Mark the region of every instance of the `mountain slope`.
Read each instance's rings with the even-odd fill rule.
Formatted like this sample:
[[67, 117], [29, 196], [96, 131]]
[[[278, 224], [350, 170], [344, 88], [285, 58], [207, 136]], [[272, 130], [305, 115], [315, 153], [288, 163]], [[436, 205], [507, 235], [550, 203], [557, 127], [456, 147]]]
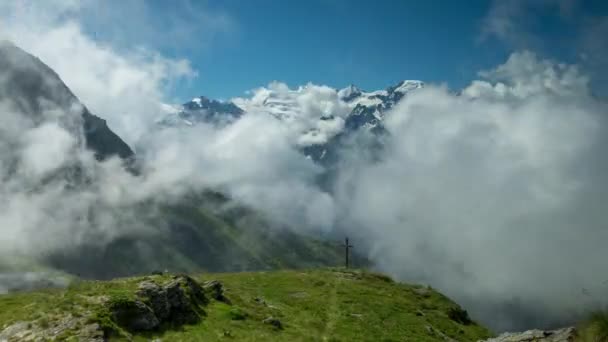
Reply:
[[[0, 290], [34, 286], [43, 282], [48, 269], [65, 272], [88, 278], [104, 279], [166, 269], [173, 271], [226, 271], [255, 270], [286, 267], [306, 267], [335, 265], [342, 262], [342, 252], [335, 245], [312, 237], [296, 233], [288, 227], [275, 227], [258, 213], [233, 202], [217, 193], [210, 192], [190, 196], [167, 203], [155, 198], [139, 203], [116, 207], [100, 207], [96, 202], [90, 207], [85, 207], [69, 218], [82, 223], [75, 226], [74, 234], [83, 234], [78, 241], [41, 253], [25, 251], [33, 260], [24, 260], [12, 255], [0, 259]], [[57, 74], [40, 60], [8, 42], [2, 42], [0, 47], [0, 116], [6, 119], [0, 130], [0, 153], [0, 168], [9, 165], [6, 179], [17, 179], [19, 175], [19, 148], [11, 148], [11, 143], [18, 142], [23, 133], [50, 122], [58, 124], [81, 143], [77, 146], [88, 146], [100, 161], [115, 155], [127, 161], [128, 166], [135, 156], [128, 145], [108, 128], [104, 120], [90, 113], [61, 80]], [[100, 191], [95, 187], [87, 188], [95, 174], [82, 172], [87, 165], [79, 164], [64, 172], [57, 172], [40, 182], [38, 191], [52, 183], [48, 179], [56, 180], [63, 192], [57, 198], [58, 203], [64, 194]], [[117, 233], [102, 242], [95, 233], [97, 220], [103, 220], [104, 215], [125, 219], [116, 221], [122, 226], [110, 228]], [[26, 283], [32, 273], [36, 279], [35, 284]], [[11, 274], [7, 282], [1, 277], [7, 272]], [[22, 126], [14, 127], [7, 122], [16, 121]], [[72, 177], [73, 173], [86, 175], [86, 177]], [[234, 110], [238, 116], [237, 107], [220, 107]], [[18, 192], [28, 191], [22, 187], [14, 190]], [[219, 208], [230, 206], [230, 211]], [[16, 212], [20, 216], [28, 213]]]
[[34, 126], [40, 124], [45, 118], [47, 112], [60, 111], [58, 119], [61, 125], [78, 137], [83, 133], [87, 147], [94, 151], [97, 159], [102, 160], [115, 155], [125, 159], [135, 156], [130, 147], [107, 126], [106, 121], [92, 114], [78, 99], [63, 82], [55, 72], [40, 60], [9, 42], [3, 40], [0, 44], [0, 90], [0, 101], [27, 117]]
[[[153, 271], [166, 269], [172, 272], [216, 272], [265, 270], [287, 268], [300, 268], [341, 265], [344, 260], [343, 251], [338, 241], [329, 241], [322, 237], [316, 237], [294, 232], [288, 227], [278, 227], [254, 210], [237, 205], [218, 193], [209, 192], [195, 196], [188, 196], [178, 203], [157, 208], [145, 205], [137, 210], [151, 215], [140, 215], [147, 226], [147, 231], [141, 234], [124, 235], [105, 245], [100, 245], [93, 241], [48, 255], [43, 262], [46, 267], [93, 279], [109, 279], [114, 277], [148, 273]], [[366, 266], [368, 261], [355, 254], [354, 265]], [[230, 209], [220, 209], [228, 205]]]
[[[242, 341], [301, 341], [305, 340], [360, 341], [443, 341], [447, 340], [476, 341], [490, 336], [489, 331], [469, 319], [465, 311], [446, 297], [427, 287], [395, 283], [386, 276], [359, 271], [334, 269], [330, 270], [218, 274], [206, 274], [195, 278], [203, 288], [187, 276], [158, 275], [141, 278], [116, 279], [109, 282], [77, 282], [64, 290], [18, 293], [0, 296], [0, 332], [0, 339], [26, 335], [50, 338], [54, 337], [104, 340], [104, 334], [111, 340], [149, 341], [158, 338], [164, 341], [212, 341], [230, 339]], [[178, 307], [169, 299], [170, 316], [165, 314], [167, 307], [156, 305], [163, 302], [162, 287], [171, 291], [176, 281], [188, 295]]]

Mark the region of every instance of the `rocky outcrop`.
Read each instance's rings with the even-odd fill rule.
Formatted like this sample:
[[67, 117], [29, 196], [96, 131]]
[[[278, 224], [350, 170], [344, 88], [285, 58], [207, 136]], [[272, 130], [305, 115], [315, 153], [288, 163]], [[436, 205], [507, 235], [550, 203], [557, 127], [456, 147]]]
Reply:
[[52, 120], [59, 120], [60, 124], [79, 139], [81, 135], [85, 138], [86, 146], [93, 151], [98, 160], [104, 160], [113, 156], [117, 156], [130, 162], [134, 160], [134, 153], [128, 145], [108, 127], [106, 121], [94, 115], [87, 109], [64, 83], [57, 73], [37, 58], [7, 41], [0, 41], [0, 86], [3, 90], [0, 94], [0, 100], [9, 104], [31, 122], [37, 125], [46, 120], [45, 115], [49, 110], [62, 114]]
[[130, 300], [127, 299], [123, 300], [119, 300], [113, 301], [110, 305], [111, 316], [114, 322], [120, 326], [125, 328], [130, 331], [138, 331], [151, 330], [157, 327], [160, 322], [152, 309], [140, 300]]
[[164, 324], [175, 326], [198, 323], [205, 314], [203, 307], [208, 302], [203, 289], [195, 280], [186, 275], [177, 275], [167, 282], [160, 284], [149, 278], [139, 283], [135, 298], [110, 300], [108, 307], [114, 322], [119, 326], [129, 331], [144, 331], [153, 330]]
[[68, 315], [50, 324], [43, 320], [31, 322], [18, 321], [4, 328], [0, 333], [0, 342], [15, 341], [21, 341], [28, 342], [64, 340], [67, 333], [75, 338], [76, 341], [101, 342], [105, 341], [103, 332], [100, 326], [96, 323], [89, 323], [84, 317], [76, 317]]
[[222, 283], [216, 280], [209, 280], [211, 281], [206, 281], [203, 285], [203, 287], [204, 291], [214, 299], [218, 301], [224, 302], [228, 304], [230, 304], [230, 302], [226, 296], [224, 294], [224, 288]]
[[572, 327], [562, 329], [549, 331], [537, 330], [531, 330], [520, 333], [504, 333], [497, 337], [485, 340], [479, 342], [570, 342], [575, 341], [577, 334], [576, 329]]

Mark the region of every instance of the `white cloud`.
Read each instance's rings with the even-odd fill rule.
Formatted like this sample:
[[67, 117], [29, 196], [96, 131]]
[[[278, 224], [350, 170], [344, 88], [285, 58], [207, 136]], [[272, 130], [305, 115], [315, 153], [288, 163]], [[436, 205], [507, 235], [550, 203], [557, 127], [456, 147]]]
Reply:
[[291, 90], [285, 83], [273, 82], [267, 86], [253, 90], [250, 98], [233, 98], [234, 103], [248, 112], [259, 113], [266, 113], [274, 116], [283, 121], [296, 139], [296, 143], [301, 146], [324, 143], [340, 132], [344, 125], [344, 118], [352, 109], [347, 104], [340, 100], [336, 90], [327, 86], [308, 84]]
[[76, 138], [64, 129], [54, 123], [45, 123], [26, 132], [23, 137], [23, 146], [22, 160], [24, 172], [33, 173], [32, 177], [40, 177], [48, 174], [62, 167], [69, 159], [70, 153], [76, 146]]
[[[351, 231], [382, 269], [404, 280], [429, 282], [471, 309], [476, 317], [496, 328], [530, 328], [530, 312], [544, 325], [581, 312], [589, 304], [578, 296], [582, 287], [594, 290], [594, 305], [601, 306], [606, 293], [601, 274], [604, 247], [597, 240], [608, 237], [601, 218], [601, 209], [590, 203], [607, 195], [606, 178], [597, 173], [607, 162], [598, 149], [605, 139], [607, 124], [603, 115], [608, 107], [591, 96], [584, 77], [573, 67], [540, 60], [530, 53], [515, 53], [505, 64], [482, 74], [490, 78], [473, 82], [459, 97], [440, 87], [430, 86], [411, 94], [387, 115], [386, 127], [392, 135], [379, 163], [352, 161], [342, 168], [337, 188], [336, 203], [339, 208], [338, 221], [346, 227], [357, 227]], [[522, 306], [501, 316], [500, 305], [520, 298]]]
[[40, 6], [31, 1], [22, 0], [3, 4], [0, 16], [0, 38], [11, 40], [17, 45], [41, 59], [59, 74], [66, 84], [92, 112], [106, 119], [113, 130], [129, 143], [133, 144], [148, 130], [155, 119], [163, 113], [163, 102], [167, 101], [165, 94], [165, 85], [180, 78], [197, 76], [187, 60], [166, 58], [154, 51], [143, 48], [130, 49], [126, 53], [109, 44], [96, 41], [83, 31], [83, 19], [80, 15], [82, 8], [92, 4], [88, 2], [56, 1]]
[[[326, 141], [339, 130], [350, 108], [339, 100], [334, 89], [310, 84], [293, 90], [280, 82], [255, 90], [249, 99], [235, 99], [248, 113], [230, 126], [215, 128], [207, 125], [149, 133], [149, 126], [163, 109], [165, 82], [194, 73], [186, 61], [166, 58], [149, 49], [133, 49], [126, 53], [110, 44], [100, 44], [85, 33], [77, 16], [84, 2], [59, 2], [49, 5], [50, 12], [29, 8], [30, 1], [3, 4], [1, 34], [37, 55], [54, 68], [90, 109], [106, 119], [121, 136], [144, 145], [142, 176], [136, 177], [122, 170], [118, 159], [95, 164], [90, 153], [74, 147], [79, 138], [56, 123], [58, 116], [50, 113], [43, 124], [34, 128], [24, 117], [1, 104], [5, 115], [0, 132], [0, 179], [11, 180], [0, 184], [0, 250], [6, 253], [44, 253], [89, 241], [102, 244], [124, 233], [153, 234], [129, 207], [147, 200], [170, 201], [187, 192], [210, 187], [225, 190], [236, 199], [296, 228], [320, 230], [333, 226], [346, 231], [380, 268], [404, 280], [429, 282], [472, 309], [481, 318], [491, 317], [494, 327], [513, 325], [498, 320], [496, 305], [504, 299], [521, 298], [524, 311], [545, 313], [547, 320], [562, 318], [562, 312], [578, 312], [587, 304], [576, 295], [582, 286], [592, 291], [599, 305], [606, 294], [603, 285], [606, 234], [603, 203], [607, 200], [605, 145], [606, 141], [606, 105], [590, 95], [586, 78], [576, 67], [543, 60], [528, 52], [513, 54], [505, 64], [484, 73], [458, 96], [433, 85], [407, 95], [386, 117], [386, 126], [391, 134], [378, 161], [360, 160], [361, 150], [346, 150], [343, 155], [355, 156], [340, 166], [334, 194], [321, 189], [316, 182], [323, 170], [300, 154], [298, 146]], [[82, 191], [68, 188], [65, 179], [45, 181], [46, 175], [72, 163], [83, 166], [91, 182]], [[86, 216], [94, 207], [94, 218]], [[283, 123], [267, 113], [283, 118]], [[24, 148], [11, 149], [13, 143]], [[332, 115], [334, 120], [319, 120]]]

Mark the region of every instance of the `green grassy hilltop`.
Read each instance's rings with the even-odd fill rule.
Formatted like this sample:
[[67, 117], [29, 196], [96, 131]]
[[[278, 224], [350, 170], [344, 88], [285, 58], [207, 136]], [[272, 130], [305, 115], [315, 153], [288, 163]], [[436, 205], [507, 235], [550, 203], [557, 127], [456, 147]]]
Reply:
[[163, 341], [270, 341], [443, 341], [453, 339], [460, 341], [473, 341], [490, 336], [490, 332], [469, 319], [465, 311], [449, 299], [428, 287], [396, 283], [386, 276], [362, 271], [338, 269], [211, 274], [190, 277], [186, 276], [158, 275], [101, 281], [79, 281], [64, 289], [14, 293], [0, 296], [0, 340], [17, 341], [39, 338], [43, 340], [91, 341], [118, 340], [148, 341], [156, 339]]

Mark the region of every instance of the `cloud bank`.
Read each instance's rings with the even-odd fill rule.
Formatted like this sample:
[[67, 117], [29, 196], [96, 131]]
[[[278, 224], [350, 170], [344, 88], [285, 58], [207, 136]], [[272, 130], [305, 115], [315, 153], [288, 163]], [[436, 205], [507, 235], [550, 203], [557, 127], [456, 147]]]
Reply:
[[601, 151], [606, 138], [606, 105], [591, 96], [586, 86], [587, 78], [580, 74], [576, 67], [539, 60], [530, 52], [513, 54], [505, 64], [483, 74], [487, 79], [475, 81], [458, 96], [441, 87], [429, 87], [411, 94], [387, 115], [387, 128], [392, 135], [378, 164], [359, 163], [356, 159], [344, 165], [336, 191], [341, 223], [352, 228], [380, 268], [404, 280], [415, 280], [432, 284], [468, 307], [487, 324], [498, 329], [551, 325], [575, 316], [587, 309], [590, 301], [599, 307], [605, 304], [606, 285], [602, 269], [606, 254], [603, 242], [608, 236], [600, 204], [607, 196], [606, 179], [602, 174], [607, 162]]
[[[178, 199], [186, 193], [211, 188], [228, 192], [234, 199], [259, 210], [283, 224], [304, 232], [346, 232], [379, 269], [405, 281], [430, 283], [470, 309], [474, 317], [497, 330], [558, 324], [605, 303], [606, 291], [604, 260], [608, 257], [603, 203], [607, 200], [606, 158], [603, 149], [607, 141], [606, 104], [594, 96], [583, 68], [537, 57], [531, 52], [513, 53], [505, 63], [485, 72], [458, 93], [433, 84], [409, 94], [386, 116], [385, 126], [389, 133], [383, 151], [373, 161], [361, 157], [366, 146], [345, 147], [330, 191], [320, 187], [316, 179], [326, 171], [301, 154], [300, 147], [326, 141], [342, 129], [349, 107], [338, 99], [336, 90], [311, 84], [295, 90], [277, 82], [254, 91], [251, 97], [234, 100], [248, 112], [233, 124], [223, 127], [201, 125], [186, 129], [152, 129], [156, 117], [163, 112], [166, 84], [195, 75], [187, 61], [168, 58], [146, 48], [124, 51], [108, 43], [100, 43], [87, 34], [76, 14], [86, 3], [62, 1], [44, 11], [21, 2], [3, 4], [1, 35], [37, 55], [56, 70], [80, 99], [130, 143], [137, 147], [142, 160], [142, 175], [136, 176], [124, 171], [116, 158], [99, 164], [82, 145], [82, 134], [62, 123], [73, 114], [47, 107], [41, 114], [43, 120], [35, 124], [4, 102], [0, 152], [0, 249], [8, 256], [40, 257], [90, 241], [101, 244], [126, 234], [157, 234], [134, 207], [148, 202], [165, 203]], [[86, 178], [86, 186], [77, 188], [69, 186]], [[263, 105], [270, 99], [273, 108]]]

